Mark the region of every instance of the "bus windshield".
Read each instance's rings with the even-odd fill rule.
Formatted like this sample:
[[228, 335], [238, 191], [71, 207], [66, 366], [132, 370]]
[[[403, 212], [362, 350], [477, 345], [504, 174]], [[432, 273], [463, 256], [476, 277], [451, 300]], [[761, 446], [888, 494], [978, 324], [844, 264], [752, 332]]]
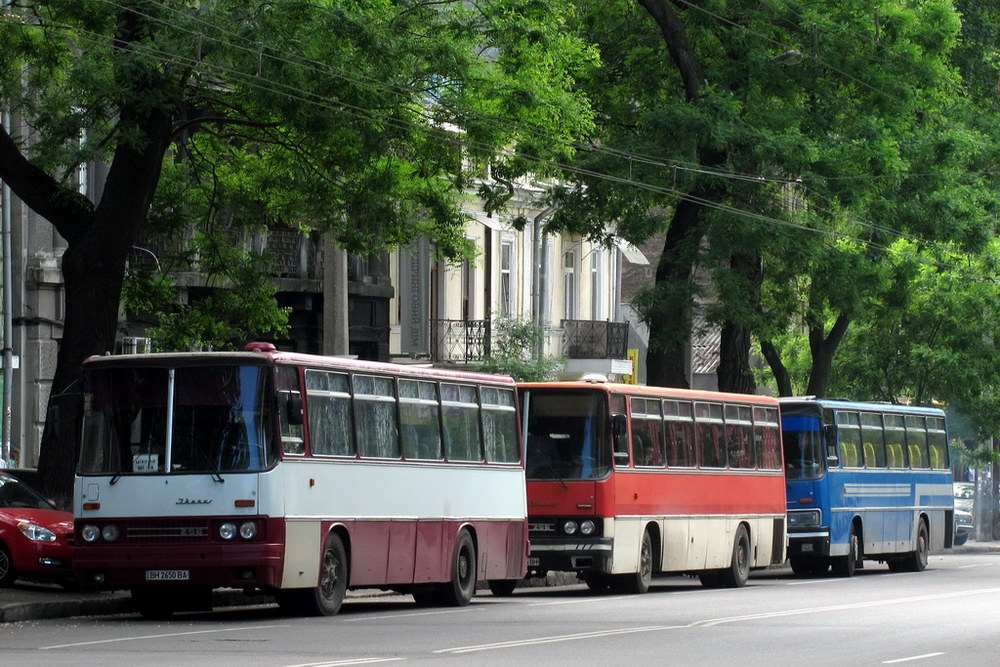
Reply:
[[610, 472], [610, 452], [607, 402], [603, 392], [587, 391], [528, 390], [524, 394], [523, 403], [526, 413], [527, 427], [526, 478], [536, 480], [590, 480], [602, 478]]
[[817, 479], [823, 475], [825, 467], [825, 460], [820, 420], [818, 417], [795, 416], [783, 416], [782, 421], [782, 434], [786, 467], [786, 478], [791, 480], [800, 479]]
[[94, 369], [86, 372], [84, 381], [83, 434], [79, 470], [83, 474], [150, 474], [182, 472], [218, 473], [259, 471], [270, 467], [274, 461], [273, 414], [265, 399], [272, 393], [270, 372], [266, 366], [221, 365], [217, 366], [188, 366], [171, 369], [159, 367], [123, 367]]

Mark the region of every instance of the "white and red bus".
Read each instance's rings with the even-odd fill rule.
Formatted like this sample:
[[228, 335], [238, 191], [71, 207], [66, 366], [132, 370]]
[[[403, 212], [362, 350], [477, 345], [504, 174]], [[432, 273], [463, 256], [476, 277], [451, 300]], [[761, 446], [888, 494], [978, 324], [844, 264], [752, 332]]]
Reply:
[[743, 586], [751, 569], [783, 563], [786, 549], [786, 513], [778, 400], [769, 397], [596, 382], [520, 383], [519, 389], [526, 434], [526, 464], [530, 542], [529, 575], [543, 576], [550, 571], [575, 572], [593, 591], [612, 587], [626, 592], [645, 593], [654, 573], [696, 573], [705, 586]]
[[465, 605], [473, 595], [477, 580], [487, 580], [496, 593], [510, 592], [525, 573], [527, 553], [525, 481], [514, 384], [508, 377], [281, 352], [268, 343], [251, 343], [246, 351], [105, 356], [88, 359], [83, 366], [82, 444], [75, 484], [75, 574], [89, 586], [130, 590], [140, 612], [161, 617], [180, 609], [210, 607], [212, 588], [236, 588], [273, 593], [282, 607], [297, 614], [336, 614], [348, 588], [371, 587], [411, 592], [420, 604]]

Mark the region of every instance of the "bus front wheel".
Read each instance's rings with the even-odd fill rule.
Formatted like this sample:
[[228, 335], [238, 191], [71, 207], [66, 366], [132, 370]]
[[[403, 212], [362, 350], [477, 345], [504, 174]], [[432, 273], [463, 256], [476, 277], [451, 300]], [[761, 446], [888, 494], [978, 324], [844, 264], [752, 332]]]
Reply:
[[647, 593], [651, 583], [653, 564], [653, 557], [652, 540], [647, 529], [643, 535], [639, 556], [638, 571], [630, 574], [618, 575], [616, 579], [616, 587], [624, 593], [637, 594]]
[[491, 592], [494, 596], [501, 597], [507, 597], [512, 595], [518, 583], [518, 580], [512, 579], [501, 579], [499, 580], [489, 580], [488, 585]]
[[327, 538], [320, 569], [319, 585], [314, 588], [279, 591], [276, 597], [279, 605], [282, 609], [291, 613], [312, 616], [331, 616], [338, 613], [346, 594], [348, 575], [348, 560], [342, 539], [332, 532]]
[[906, 554], [898, 560], [889, 562], [890, 568], [895, 571], [921, 572], [927, 567], [929, 552], [929, 532], [926, 523], [921, 519], [918, 526], [915, 546], [915, 550]]
[[834, 574], [841, 577], [853, 577], [862, 558], [861, 551], [861, 543], [854, 526], [852, 525], [849, 537], [848, 548], [848, 554], [844, 556], [833, 558], [832, 563]]

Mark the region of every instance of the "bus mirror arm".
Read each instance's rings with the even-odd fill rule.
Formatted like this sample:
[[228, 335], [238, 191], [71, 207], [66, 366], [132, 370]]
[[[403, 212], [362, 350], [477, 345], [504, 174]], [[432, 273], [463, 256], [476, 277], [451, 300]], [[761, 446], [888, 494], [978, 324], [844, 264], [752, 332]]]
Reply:
[[288, 425], [303, 425], [302, 401], [299, 395], [293, 394], [288, 396], [285, 406], [286, 418]]
[[613, 414], [611, 420], [612, 432], [615, 437], [619, 437], [624, 436], [627, 432], [627, 419], [625, 414]]

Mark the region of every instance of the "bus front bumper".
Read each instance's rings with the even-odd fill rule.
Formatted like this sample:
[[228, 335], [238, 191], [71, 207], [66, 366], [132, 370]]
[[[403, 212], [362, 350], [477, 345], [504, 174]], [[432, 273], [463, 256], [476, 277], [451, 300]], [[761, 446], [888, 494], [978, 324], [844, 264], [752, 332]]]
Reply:
[[543, 573], [550, 571], [611, 573], [612, 561], [612, 540], [608, 538], [575, 539], [571, 538], [532, 538], [528, 567], [529, 572]]
[[788, 558], [820, 556], [824, 557], [830, 555], [830, 538], [829, 527], [814, 527], [812, 528], [796, 530], [790, 529], [789, 533]]
[[176, 586], [180, 585], [219, 588], [225, 587], [271, 589], [280, 586], [282, 572], [284, 545], [277, 543], [253, 543], [249, 544], [205, 545], [108, 546], [76, 547], [73, 559], [73, 572], [78, 581], [90, 588], [118, 589], [142, 586]]

